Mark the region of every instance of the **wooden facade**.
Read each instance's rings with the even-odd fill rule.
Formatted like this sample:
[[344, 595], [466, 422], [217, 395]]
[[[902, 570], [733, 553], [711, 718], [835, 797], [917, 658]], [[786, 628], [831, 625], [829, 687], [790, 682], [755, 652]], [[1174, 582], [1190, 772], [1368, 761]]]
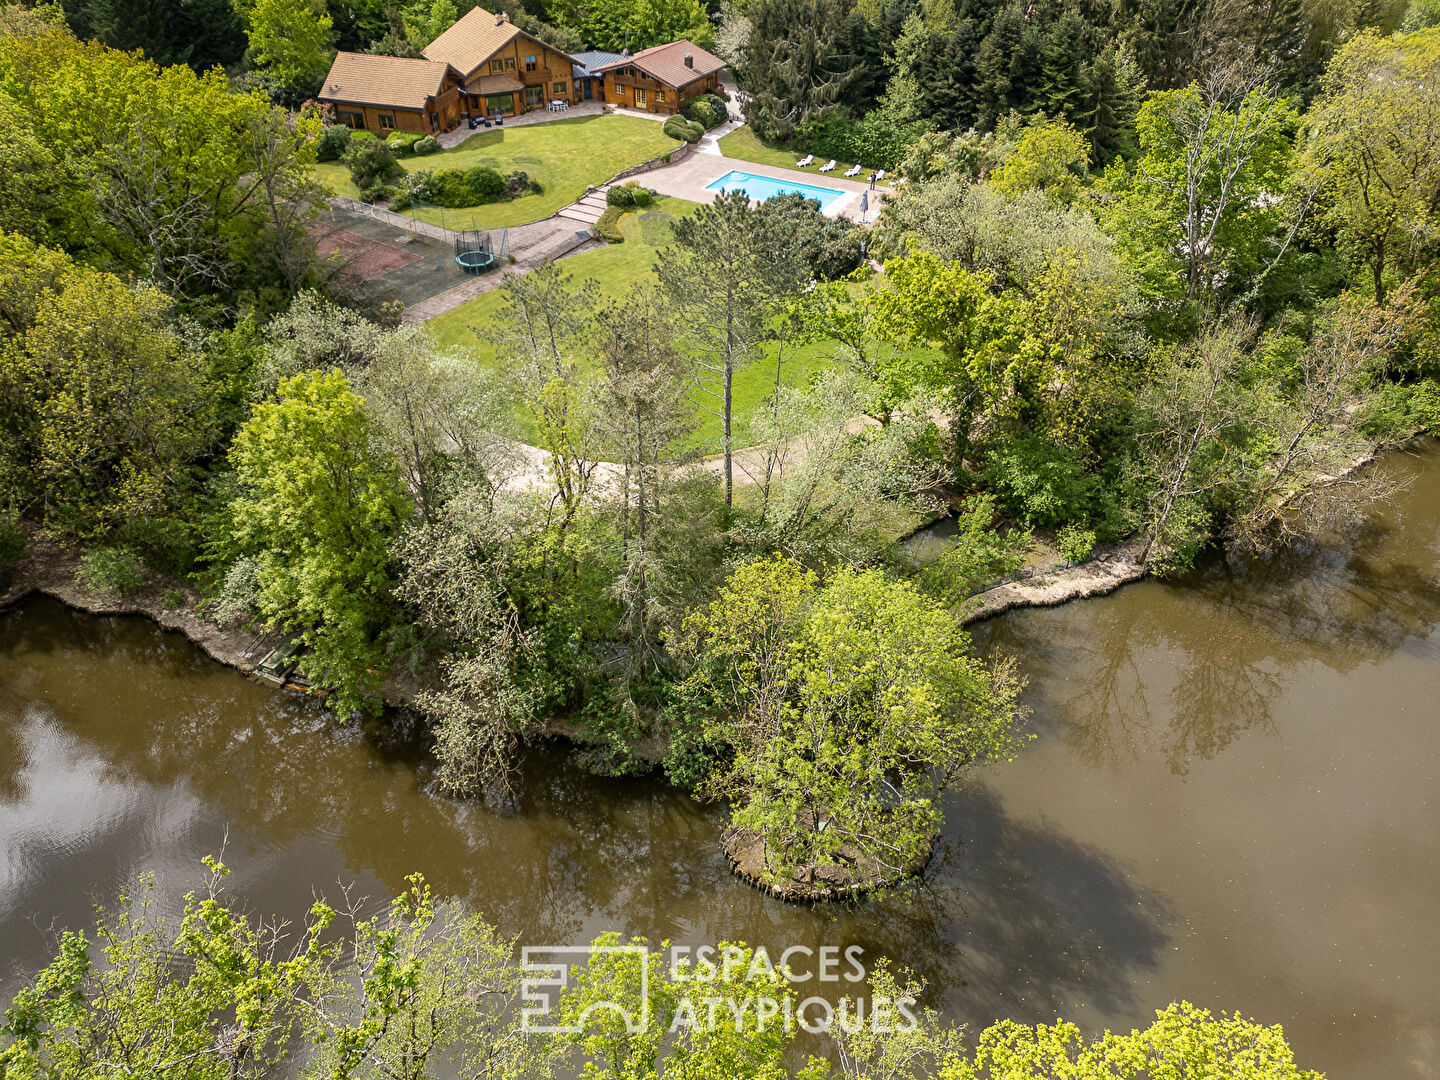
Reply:
[[[434, 135], [454, 128], [463, 121], [464, 99], [458, 74], [447, 68], [439, 82], [438, 92], [428, 93], [435, 83], [427, 81], [425, 72], [417, 70], [413, 88], [397, 91], [393, 79], [368, 83], [354, 74], [354, 63], [365, 64], [367, 58], [357, 58], [350, 54], [340, 54], [318, 99], [335, 110], [337, 121], [358, 130], [366, 130], [383, 137], [394, 131], [416, 131]], [[348, 59], [351, 65], [340, 83], [332, 86], [331, 80], [341, 78], [335, 74]], [[401, 63], [424, 64], [422, 60]]]
[[705, 75], [678, 87], [663, 82], [631, 66], [604, 72], [602, 88], [603, 100], [615, 106], [668, 115], [678, 112], [684, 100], [716, 92], [720, 86], [718, 72]]
[[[572, 77], [572, 58], [524, 35], [516, 37], [484, 60], [465, 81], [465, 107], [470, 114], [484, 116], [516, 116], [536, 108], [544, 108], [554, 99], [576, 104], [581, 98], [577, 84]], [[510, 89], [486, 87], [486, 80], [512, 80], [520, 86]]]

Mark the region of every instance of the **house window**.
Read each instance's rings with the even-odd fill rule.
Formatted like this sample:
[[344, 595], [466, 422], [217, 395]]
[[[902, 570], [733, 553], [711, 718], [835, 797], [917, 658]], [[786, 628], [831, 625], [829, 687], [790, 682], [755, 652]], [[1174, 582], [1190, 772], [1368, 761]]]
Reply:
[[516, 65], [514, 57], [507, 57], [505, 60], [505, 68], [508, 70], [514, 70]]
[[626, 92], [626, 86], [623, 84], [616, 83], [614, 87], [615, 92], [618, 97], [623, 98]]
[[657, 103], [665, 103], [667, 100], [666, 91], [663, 89], [656, 89], [655, 94]]
[[563, 81], [558, 81], [554, 83], [554, 92], [557, 94], [562, 94], [566, 93], [567, 83]]
[[352, 128], [362, 130], [364, 129], [365, 125], [363, 114], [358, 112], [342, 110], [338, 112], [338, 118], [340, 122]]
[[537, 60], [536, 56], [533, 55], [525, 57], [525, 70], [528, 72], [533, 72], [537, 70]]
[[646, 93], [645, 89], [636, 86], [634, 94], [635, 102], [637, 106], [644, 105], [646, 104]]
[[504, 61], [501, 59], [495, 59], [490, 62], [490, 69], [492, 73], [502, 73], [504, 70]]
[[537, 105], [541, 103], [544, 96], [543, 87], [535, 86], [527, 86], [525, 89], [525, 100], [527, 105]]
[[379, 124], [382, 129], [393, 129], [395, 126], [394, 116], [389, 114], [378, 114], [378, 120]]

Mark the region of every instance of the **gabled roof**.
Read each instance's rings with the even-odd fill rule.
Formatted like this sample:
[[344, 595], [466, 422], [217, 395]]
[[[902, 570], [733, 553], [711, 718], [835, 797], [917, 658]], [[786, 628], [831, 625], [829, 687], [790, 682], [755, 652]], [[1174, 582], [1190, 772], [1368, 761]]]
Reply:
[[318, 100], [424, 110], [428, 99], [439, 94], [450, 65], [437, 61], [345, 52], [338, 52], [318, 96]]
[[[477, 6], [470, 10], [427, 46], [422, 52], [428, 60], [446, 62], [467, 78], [500, 49], [518, 37], [523, 37], [541, 46], [545, 44], [512, 23], [504, 13], [497, 15]], [[550, 46], [543, 46], [569, 59], [568, 55]]]
[[[724, 60], [686, 40], [682, 40], [645, 49], [633, 55], [592, 69], [592, 73], [624, 66], [633, 66], [668, 86], [679, 88], [697, 79], [722, 70], [727, 66]], [[685, 59], [688, 53], [693, 66], [686, 66]]]
[[584, 51], [572, 55], [574, 77], [579, 78], [589, 77], [595, 74], [596, 69], [613, 63], [617, 63], [625, 59], [624, 54], [595, 50]]

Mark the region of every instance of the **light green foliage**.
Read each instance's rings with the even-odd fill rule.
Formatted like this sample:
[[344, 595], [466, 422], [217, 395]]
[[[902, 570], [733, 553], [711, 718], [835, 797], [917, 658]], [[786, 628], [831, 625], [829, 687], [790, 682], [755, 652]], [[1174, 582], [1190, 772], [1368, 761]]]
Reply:
[[939, 795], [974, 762], [1006, 757], [1013, 751], [1019, 681], [1008, 663], [989, 668], [968, 654], [968, 638], [949, 611], [906, 583], [890, 581], [879, 571], [838, 570], [824, 586], [796, 563], [781, 557], [746, 564], [733, 574], [716, 601], [687, 619], [685, 645], [698, 660], [691, 684], [714, 709], [712, 736], [732, 746], [734, 756], [703, 788], [731, 805], [733, 826], [759, 834], [766, 841], [771, 876], [809, 881], [822, 866], [834, 865], [842, 853], [892, 880], [924, 855], [940, 821]]
[[[521, 1022], [523, 972], [513, 955], [516, 942], [455, 902], [440, 902], [417, 873], [386, 908], [366, 919], [317, 899], [299, 926], [261, 921], [230, 907], [221, 886], [230, 869], [209, 856], [206, 887], [186, 895], [178, 926], [156, 913], [162, 904], [149, 877], [118, 897], [112, 914], [101, 909], [93, 933], [63, 932], [57, 957], [16, 993], [0, 1027], [0, 1075], [17, 1080], [100, 1080], [120, 1074], [166, 1080], [252, 1080], [281, 1074], [323, 1080], [414, 1080], [451, 1074], [512, 1080], [570, 1074], [578, 1052], [583, 1076], [607, 1080], [731, 1080], [1057, 1080], [1181, 1080], [1323, 1080], [1321, 1074], [1299, 1069], [1281, 1028], [1179, 1002], [1157, 1012], [1149, 1027], [1086, 1039], [1074, 1023], [1028, 1026], [1004, 1020], [978, 1033], [969, 1052], [964, 1027], [948, 1023], [927, 1003], [924, 983], [881, 958], [870, 965], [863, 999], [845, 998], [825, 1036], [839, 1068], [818, 1057], [794, 1071], [796, 988], [768, 956], [742, 942], [723, 942], [690, 958], [611, 931], [594, 938], [592, 953], [539, 1022], [582, 1026], [578, 1034], [527, 1034]], [[620, 1010], [645, 1024], [633, 1031]]]
[[1152, 288], [1197, 300], [1222, 287], [1233, 291], [1259, 269], [1264, 243], [1275, 229], [1276, 211], [1266, 204], [1282, 191], [1291, 150], [1290, 135], [1299, 121], [1289, 102], [1263, 81], [1264, 73], [1249, 66], [1218, 66], [1201, 82], [1152, 94], [1140, 111], [1136, 128], [1142, 156], [1132, 173], [1117, 165], [1107, 173], [1105, 188], [1113, 194], [1106, 215], [1107, 226], [1127, 253], [1142, 261], [1167, 252], [1172, 268], [1169, 281], [1157, 268]]
[[54, 154], [37, 138], [25, 113], [8, 99], [0, 95], [0, 232], [19, 233], [44, 244], [57, 240], [61, 205], [65, 199], [66, 179]]
[[18, 238], [0, 237], [0, 382], [7, 405], [0, 442], [6, 498], [70, 535], [94, 535], [122, 525], [135, 525], [168, 512], [186, 480], [189, 464], [210, 446], [216, 430], [211, 400], [216, 388], [204, 362], [169, 327], [169, 303], [151, 287], [133, 287], [108, 274], [70, 266], [63, 257]]
[[956, 534], [936, 560], [926, 566], [920, 576], [921, 587], [952, 609], [959, 609], [977, 589], [992, 581], [1013, 574], [1023, 566], [1026, 552], [1032, 543], [1030, 530], [1010, 529], [1002, 534], [998, 527], [994, 495], [981, 494], [972, 497], [957, 518]]
[[[847, 1026], [834, 1024], [827, 1034], [839, 1058], [842, 1072], [833, 1074], [826, 1063], [814, 1058], [799, 1080], [929, 1080], [974, 1080], [974, 1069], [965, 1053], [965, 1029], [945, 1023], [933, 1008], [917, 1004], [924, 999], [925, 984], [906, 971], [896, 971], [888, 960], [881, 958], [867, 974], [867, 993], [864, 999], [848, 999], [836, 1010], [845, 1009], [851, 1017], [864, 1014], [868, 1022]], [[899, 1011], [898, 1002], [907, 1001], [908, 1017]]]
[[528, 1068], [540, 1074], [546, 1048], [520, 1030], [515, 1010], [520, 1000], [520, 971], [510, 958], [515, 945], [476, 915], [465, 913], [457, 903], [437, 903], [422, 875], [412, 874], [387, 911], [354, 924], [344, 952], [344, 966], [331, 966], [318, 974], [310, 1029], [319, 1048], [304, 1075], [329, 1080], [388, 1080], [434, 1076], [442, 1068], [459, 1069], [462, 1075], [518, 1077]]
[[142, 878], [140, 896], [120, 895], [113, 916], [101, 911], [93, 939], [82, 932], [65, 932], [57, 958], [16, 995], [1, 1030], [0, 1075], [21, 1080], [93, 1080], [116, 1075], [144, 1076], [156, 1080], [247, 1080], [268, 1075], [288, 1053], [299, 1016], [298, 995], [327, 957], [317, 938], [328, 922], [329, 910], [318, 908], [286, 953], [276, 927], [255, 923], [223, 904], [219, 881], [229, 870], [207, 857], [212, 873], [206, 893], [188, 895], [178, 928], [154, 912], [153, 882]]
[[387, 545], [411, 510], [389, 461], [372, 450], [372, 427], [345, 377], [337, 371], [303, 373], [280, 381], [276, 400], [258, 404], [250, 421], [238, 433], [229, 453], [242, 493], [230, 507], [235, 532], [220, 545], [233, 555], [254, 554], [261, 560], [260, 614], [269, 626], [296, 633], [312, 651], [301, 663], [317, 684], [334, 690], [335, 706], [342, 712], [378, 704], [377, 690], [388, 664], [385, 636], [394, 619]]
[[583, 6], [583, 13], [574, 27], [592, 48], [618, 52], [627, 47], [632, 51], [681, 39], [688, 39], [703, 48], [709, 48], [714, 42], [714, 32], [703, 5], [696, 0], [598, 0]]
[[990, 180], [1001, 192], [1013, 196], [1030, 189], [1040, 190], [1055, 205], [1070, 205], [1080, 193], [1087, 173], [1089, 146], [1083, 135], [1064, 121], [1048, 121], [1027, 128], [1006, 161], [990, 175]]
[[1359, 35], [1339, 50], [1325, 74], [1325, 92], [1310, 113], [1311, 136], [1306, 156], [1331, 179], [1334, 195], [1328, 215], [1346, 250], [1358, 261], [1369, 264], [1375, 301], [1383, 302], [1389, 271], [1407, 277], [1423, 264], [1440, 236], [1440, 205], [1435, 196], [1440, 187], [1440, 91], [1432, 75], [1440, 62], [1440, 29], [1434, 28], [1387, 40], [1370, 31]]
[[278, 100], [292, 105], [315, 92], [334, 56], [332, 41], [332, 20], [323, 0], [249, 0], [243, 5], [253, 62], [269, 84]]
[[[0, 88], [25, 116], [16, 130], [32, 132], [42, 150], [60, 164], [60, 187], [47, 198], [47, 216], [56, 239], [147, 278], [168, 295], [196, 301], [219, 294], [232, 301], [239, 290], [303, 274], [311, 251], [301, 228], [314, 199], [304, 174], [313, 162], [318, 117], [308, 113], [293, 117], [273, 109], [262, 93], [237, 93], [219, 68], [200, 76], [185, 65], [161, 68], [142, 56], [73, 41], [55, 31], [2, 39], [0, 49], [24, 75], [0, 83]], [[42, 173], [34, 181], [48, 184], [52, 177]]]
[[96, 549], [83, 555], [75, 574], [77, 583], [100, 592], [111, 593], [122, 597], [134, 592], [146, 583], [143, 562], [132, 549], [124, 547], [109, 547]]
[[1009, 1021], [996, 1024], [981, 1033], [975, 1055], [976, 1072], [996, 1080], [1037, 1080], [1042, 1077], [1069, 1080], [1109, 1080], [1142, 1075], [1159, 1078], [1200, 1076], [1242, 1080], [1322, 1080], [1319, 1074], [1297, 1068], [1280, 1026], [1264, 1027], [1235, 1013], [1217, 1016], [1184, 1001], [1156, 1013], [1156, 1021], [1144, 1030], [1133, 1030], [1128, 1034], [1109, 1033], [1088, 1044], [1075, 1024], [1062, 1021], [1032, 1028]]
[[423, 50], [457, 20], [459, 13], [453, 0], [433, 0], [427, 5], [421, 0], [412, 4], [404, 16], [404, 26], [409, 44], [415, 51]]
[[1093, 551], [1096, 541], [1095, 531], [1072, 524], [1061, 528], [1057, 536], [1056, 543], [1057, 549], [1066, 561], [1078, 563], [1089, 557]]
[[[644, 938], [625, 939], [610, 931], [591, 942], [597, 949], [562, 994], [556, 1016], [567, 1025], [585, 1024], [582, 1033], [566, 1037], [585, 1053], [584, 1076], [611, 1080], [641, 1080], [662, 1075], [687, 1080], [710, 1080], [717, 1077], [744, 1077], [750, 1080], [781, 1080], [788, 1075], [783, 1054], [791, 1037], [779, 1015], [760, 1022], [757, 1008], [773, 1002], [780, 1014], [795, 1000], [794, 987], [744, 943], [723, 942], [714, 947], [715, 962], [682, 959], [672, 967], [666, 960], [667, 943], [652, 951]], [[646, 1031], [630, 1031], [621, 1010], [637, 1020], [647, 1016]], [[627, 946], [645, 951], [612, 951]]]

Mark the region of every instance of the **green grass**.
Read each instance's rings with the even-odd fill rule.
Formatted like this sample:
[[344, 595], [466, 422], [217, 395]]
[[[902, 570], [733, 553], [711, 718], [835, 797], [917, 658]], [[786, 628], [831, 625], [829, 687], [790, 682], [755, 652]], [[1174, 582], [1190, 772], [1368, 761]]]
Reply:
[[[626, 241], [563, 259], [560, 267], [574, 276], [573, 287], [593, 279], [604, 298], [621, 299], [647, 283], [656, 281], [653, 269], [659, 250], [671, 241], [669, 219], [692, 213], [698, 205], [674, 198], [661, 198], [654, 209], [624, 214], [619, 226]], [[484, 332], [505, 302], [501, 290], [494, 290], [429, 321], [426, 329], [441, 345], [466, 347], [483, 367], [496, 365], [495, 351], [476, 331]], [[772, 344], [751, 364], [737, 375], [732, 393], [737, 445], [746, 445], [745, 420], [755, 412], [775, 384], [775, 349]], [[788, 384], [801, 385], [829, 365], [821, 344], [796, 350], [783, 366], [783, 378]], [[700, 406], [705, 397], [696, 396], [698, 426], [690, 444], [708, 453], [721, 450], [721, 422]], [[523, 437], [533, 437], [534, 432], [522, 416]], [[582, 361], [582, 368], [589, 372], [594, 367]]]
[[[718, 140], [718, 144], [725, 157], [794, 170], [797, 161], [803, 159], [804, 153], [772, 146], [761, 141], [748, 126], [743, 126]], [[827, 161], [817, 156], [816, 162], [806, 169], [797, 171], [829, 176], [840, 176], [855, 163], [839, 161], [834, 170], [826, 174], [818, 174], [818, 167]], [[866, 177], [875, 170], [863, 165], [861, 173], [850, 179], [858, 181]]]
[[[679, 145], [663, 133], [659, 123], [631, 116], [601, 115], [563, 119], [530, 125], [482, 130], [472, 135], [458, 147], [422, 157], [406, 156], [399, 158], [408, 171], [470, 168], [483, 163], [504, 174], [521, 169], [542, 184], [543, 193], [460, 211], [427, 206], [411, 212], [420, 220], [458, 230], [507, 227], [540, 220], [581, 197], [588, 185], [599, 185], [623, 170], [666, 153]], [[316, 165], [315, 179], [341, 196], [360, 197], [344, 164], [335, 162]]]

